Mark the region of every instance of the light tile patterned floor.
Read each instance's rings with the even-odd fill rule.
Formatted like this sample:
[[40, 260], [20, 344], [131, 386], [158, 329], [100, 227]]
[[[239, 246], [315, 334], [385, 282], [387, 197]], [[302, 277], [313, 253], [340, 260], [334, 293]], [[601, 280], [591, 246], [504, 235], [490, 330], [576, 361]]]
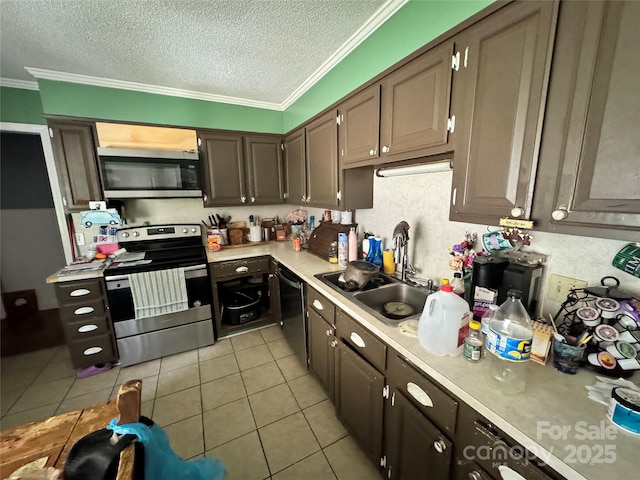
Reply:
[[186, 459], [210, 456], [221, 459], [228, 468], [228, 480], [300, 480], [313, 479], [364, 480], [381, 478], [379, 473], [364, 455], [335, 416], [332, 404], [314, 377], [306, 371], [283, 338], [279, 327], [273, 326], [218, 341], [212, 346], [124, 368], [116, 367], [109, 372], [79, 380], [70, 363], [66, 346], [0, 359], [0, 428], [5, 429], [102, 402], [114, 397], [120, 385], [126, 380], [138, 378], [143, 379], [142, 412], [165, 429], [175, 452]]

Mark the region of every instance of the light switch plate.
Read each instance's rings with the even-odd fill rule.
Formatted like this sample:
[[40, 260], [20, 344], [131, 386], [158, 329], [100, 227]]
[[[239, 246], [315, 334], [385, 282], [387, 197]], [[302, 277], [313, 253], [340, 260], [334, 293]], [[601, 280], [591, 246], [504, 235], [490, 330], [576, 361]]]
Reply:
[[551, 274], [550, 276], [547, 294], [547, 299], [561, 303], [565, 301], [571, 289], [582, 288], [587, 287], [588, 282], [578, 279], [555, 274]]
[[76, 232], [75, 235], [76, 243], [78, 246], [82, 246], [85, 245], [85, 238], [84, 233], [80, 232]]

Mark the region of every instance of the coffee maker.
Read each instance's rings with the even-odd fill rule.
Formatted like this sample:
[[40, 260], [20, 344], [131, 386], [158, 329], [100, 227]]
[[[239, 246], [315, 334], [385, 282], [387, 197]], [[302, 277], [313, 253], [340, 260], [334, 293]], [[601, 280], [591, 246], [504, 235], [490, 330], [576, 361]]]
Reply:
[[507, 294], [510, 289], [516, 289], [522, 292], [522, 303], [529, 314], [534, 317], [537, 309], [542, 275], [542, 265], [538, 264], [533, 265], [521, 264], [510, 262], [507, 258], [495, 256], [479, 256], [474, 259], [470, 300], [475, 317], [479, 317], [488, 307], [489, 302], [501, 305], [507, 298]]

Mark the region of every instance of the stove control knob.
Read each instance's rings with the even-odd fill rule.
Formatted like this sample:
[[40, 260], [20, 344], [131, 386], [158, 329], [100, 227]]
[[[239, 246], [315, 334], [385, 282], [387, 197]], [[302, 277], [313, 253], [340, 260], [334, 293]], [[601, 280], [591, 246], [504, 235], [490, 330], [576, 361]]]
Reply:
[[196, 233], [197, 231], [197, 229], [195, 228], [191, 228], [191, 233]]
[[140, 235], [141, 234], [137, 231], [134, 231], [133, 234], [134, 237], [139, 237]]
[[187, 228], [183, 228], [182, 232], [186, 234], [188, 231], [188, 229]]
[[129, 237], [129, 233], [127, 232], [123, 232], [122, 235], [123, 238], [125, 238]]

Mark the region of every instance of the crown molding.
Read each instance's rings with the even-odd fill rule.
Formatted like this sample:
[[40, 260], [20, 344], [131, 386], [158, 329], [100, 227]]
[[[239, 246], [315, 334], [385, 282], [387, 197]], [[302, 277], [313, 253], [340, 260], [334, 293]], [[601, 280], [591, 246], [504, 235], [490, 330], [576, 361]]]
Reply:
[[410, 0], [389, 0], [373, 14], [365, 24], [359, 29], [337, 50], [281, 104], [281, 109], [285, 110], [321, 79], [325, 75], [338, 64], [387, 20]]
[[[410, 0], [389, 0], [376, 11], [363, 26], [359, 29], [310, 76], [281, 103], [258, 101], [240, 98], [140, 83], [70, 73], [25, 66], [25, 68], [34, 78], [119, 89], [222, 103], [272, 110], [283, 111], [298, 99], [367, 38], [381, 25]], [[1, 83], [4, 79], [0, 79], [0, 85], [18, 88], [26, 88], [38, 90], [38, 83], [16, 80], [5, 80], [13, 83], [12, 85]]]
[[70, 73], [43, 69], [25, 66], [24, 68], [35, 78], [103, 87], [135, 91], [170, 96], [186, 98], [231, 104], [275, 110], [280, 110], [282, 105], [269, 102], [257, 101], [239, 98], [180, 89], [139, 83]]
[[33, 81], [20, 80], [0, 77], [0, 86], [14, 88], [32, 90], [39, 90], [37, 82]]

